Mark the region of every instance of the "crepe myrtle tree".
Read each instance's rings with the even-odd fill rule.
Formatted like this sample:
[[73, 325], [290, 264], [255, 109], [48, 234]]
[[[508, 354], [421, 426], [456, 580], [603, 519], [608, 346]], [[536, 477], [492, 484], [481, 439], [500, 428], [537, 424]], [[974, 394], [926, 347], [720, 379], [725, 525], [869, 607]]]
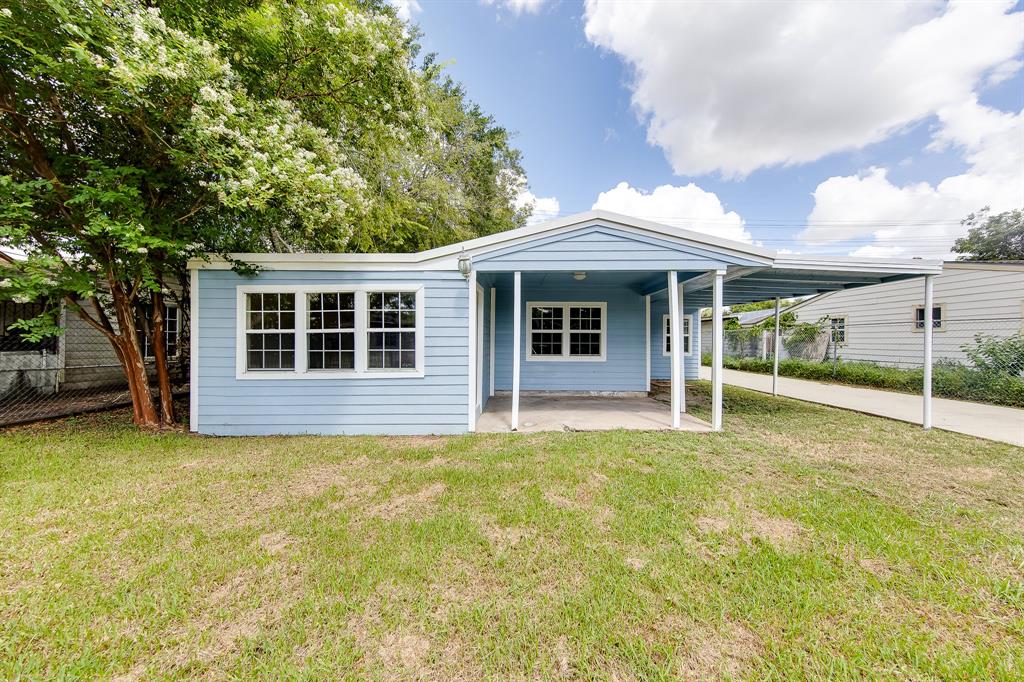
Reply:
[[[187, 284], [182, 276], [187, 259], [203, 251], [257, 250], [268, 243], [301, 244], [312, 249], [344, 246], [366, 204], [364, 179], [353, 168], [338, 137], [309, 121], [292, 100], [252, 96], [217, 46], [168, 26], [157, 9], [126, 0], [24, 0], [0, 10], [0, 246], [7, 255], [0, 260], [0, 295], [20, 301], [47, 301], [50, 305], [41, 316], [18, 324], [31, 339], [58, 333], [58, 305], [64, 305], [109, 339], [128, 381], [135, 423], [149, 428], [174, 421], [167, 359], [163, 343], [163, 298], [173, 295], [172, 280]], [[366, 21], [345, 21], [347, 8], [320, 14], [324, 37], [340, 41], [358, 34], [364, 60], [406, 39], [387, 16]], [[153, 342], [160, 399], [155, 404], [136, 330], [141, 326]]]

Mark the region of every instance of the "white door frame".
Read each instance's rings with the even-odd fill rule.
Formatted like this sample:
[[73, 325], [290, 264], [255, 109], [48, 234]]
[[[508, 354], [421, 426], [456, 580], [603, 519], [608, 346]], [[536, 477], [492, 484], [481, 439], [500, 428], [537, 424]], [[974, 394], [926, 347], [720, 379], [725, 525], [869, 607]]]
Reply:
[[[479, 285], [477, 285], [476, 308], [477, 339], [476, 344], [476, 403], [475, 401], [477, 415], [482, 412], [483, 400], [483, 343], [484, 321], [484, 289]], [[493, 316], [493, 309], [491, 313]]]

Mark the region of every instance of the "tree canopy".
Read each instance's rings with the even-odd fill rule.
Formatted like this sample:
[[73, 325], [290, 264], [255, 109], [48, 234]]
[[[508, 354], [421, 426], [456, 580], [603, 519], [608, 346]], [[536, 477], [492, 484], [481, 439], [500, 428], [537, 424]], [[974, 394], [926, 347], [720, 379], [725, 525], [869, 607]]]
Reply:
[[985, 208], [977, 213], [972, 213], [961, 222], [969, 228], [967, 236], [956, 240], [952, 250], [960, 255], [957, 260], [979, 260], [984, 261], [1007, 260], [1024, 260], [1024, 210], [1017, 209], [989, 216], [989, 209]]
[[[138, 424], [154, 424], [157, 418], [135, 330], [141, 326], [152, 339], [161, 339], [163, 297], [188, 298], [185, 262], [201, 252], [264, 251], [409, 251], [521, 226], [528, 210], [516, 210], [515, 198], [525, 179], [509, 133], [471, 102], [430, 56], [420, 57], [416, 34], [384, 4], [328, 0], [173, 0], [148, 4], [134, 0], [26, 0], [0, 12], [0, 245], [9, 255], [0, 261], [0, 294], [17, 300], [49, 301], [47, 313], [20, 325], [33, 336], [59, 333], [57, 312], [62, 303], [108, 337], [127, 372]], [[156, 353], [164, 422], [172, 418], [165, 358]]]

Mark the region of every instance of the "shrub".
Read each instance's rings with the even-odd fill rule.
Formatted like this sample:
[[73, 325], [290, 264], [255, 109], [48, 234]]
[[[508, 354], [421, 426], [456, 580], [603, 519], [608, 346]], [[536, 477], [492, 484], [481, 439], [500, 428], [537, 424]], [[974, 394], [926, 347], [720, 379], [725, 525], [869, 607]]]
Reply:
[[1001, 338], [977, 332], [974, 337], [974, 345], [965, 344], [961, 348], [977, 369], [988, 372], [1006, 374], [1012, 376], [1021, 376], [1024, 372], [1024, 334], [1018, 333], [1007, 337]]

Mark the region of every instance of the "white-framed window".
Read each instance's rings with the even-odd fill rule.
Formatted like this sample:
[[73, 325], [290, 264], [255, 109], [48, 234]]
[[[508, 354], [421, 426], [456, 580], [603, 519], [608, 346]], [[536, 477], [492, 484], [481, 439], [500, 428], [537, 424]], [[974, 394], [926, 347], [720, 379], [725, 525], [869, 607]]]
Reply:
[[[693, 315], [683, 315], [680, 319], [680, 323], [682, 328], [683, 349], [683, 353], [686, 357], [692, 354], [692, 348], [691, 344], [693, 319]], [[663, 317], [662, 329], [663, 327], [663, 356], [671, 356], [671, 316], [666, 313]]]
[[[945, 329], [945, 304], [934, 304], [932, 310], [932, 328], [936, 331], [941, 331]], [[925, 307], [922, 305], [915, 305], [913, 312], [913, 331], [923, 331], [925, 326]]]
[[355, 292], [336, 291], [307, 294], [307, 367], [308, 371], [333, 370], [355, 370], [355, 346], [356, 324]]
[[844, 315], [831, 315], [829, 319], [830, 341], [836, 345], [845, 345], [847, 342], [847, 317]]
[[605, 361], [607, 304], [603, 302], [528, 302], [527, 306], [528, 342], [528, 360], [540, 360]]
[[[168, 358], [176, 357], [178, 353], [178, 342], [180, 331], [180, 322], [179, 309], [175, 304], [165, 303], [164, 308], [164, 328], [165, 350]], [[155, 359], [154, 349], [149, 337], [140, 321], [137, 331], [139, 344], [144, 360], [150, 360]], [[149, 304], [145, 310], [146, 320], [151, 323], [153, 306]]]
[[367, 336], [367, 347], [368, 369], [373, 370], [402, 369], [415, 369], [416, 343], [416, 294], [412, 292], [388, 291], [374, 291], [368, 293], [367, 304], [368, 317]]
[[281, 292], [252, 292], [245, 295], [245, 368], [248, 372], [274, 370], [294, 370], [296, 350], [296, 294]]
[[291, 379], [411, 377], [424, 377], [424, 328], [423, 285], [400, 283], [346, 286], [312, 285], [249, 285], [237, 287], [237, 330], [236, 379], [286, 378]]

